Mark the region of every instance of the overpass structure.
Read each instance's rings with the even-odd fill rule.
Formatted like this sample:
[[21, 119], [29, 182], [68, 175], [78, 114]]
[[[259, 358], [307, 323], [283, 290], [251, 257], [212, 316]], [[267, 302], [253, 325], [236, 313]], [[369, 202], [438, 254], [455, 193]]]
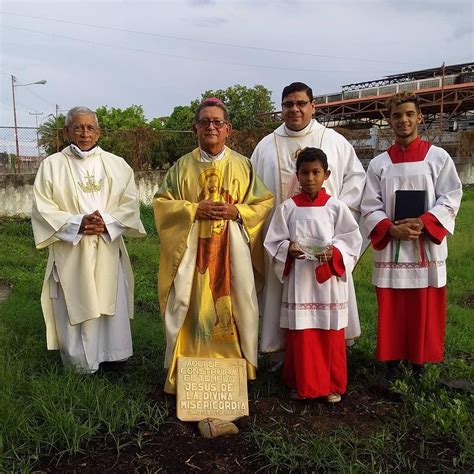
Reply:
[[[315, 96], [316, 107], [315, 116], [320, 122], [334, 126], [353, 128], [369, 128], [374, 125], [379, 126], [386, 125], [386, 112], [384, 103], [388, 97], [394, 93], [405, 91], [412, 91], [419, 97], [425, 124], [437, 124], [443, 129], [474, 128], [474, 63], [459, 64], [403, 73], [365, 82], [343, 85], [341, 92]], [[281, 111], [270, 114], [274, 120], [281, 120]]]

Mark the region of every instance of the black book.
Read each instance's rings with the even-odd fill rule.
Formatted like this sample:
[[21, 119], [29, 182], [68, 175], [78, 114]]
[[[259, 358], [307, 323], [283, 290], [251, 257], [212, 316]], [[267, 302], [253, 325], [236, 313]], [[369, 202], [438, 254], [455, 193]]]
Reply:
[[426, 190], [397, 190], [395, 193], [395, 206], [394, 221], [398, 221], [407, 218], [419, 218], [425, 211], [425, 200]]

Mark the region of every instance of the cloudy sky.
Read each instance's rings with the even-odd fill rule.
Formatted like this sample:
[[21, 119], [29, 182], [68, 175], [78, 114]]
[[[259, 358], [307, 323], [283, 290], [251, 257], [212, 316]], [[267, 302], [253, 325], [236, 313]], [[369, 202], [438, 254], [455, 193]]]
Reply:
[[11, 75], [16, 76], [19, 85], [46, 79], [48, 84], [15, 88], [19, 126], [35, 126], [34, 112], [43, 113], [39, 121], [54, 113], [57, 103], [62, 112], [76, 105], [85, 105], [93, 109], [102, 106], [125, 108], [133, 104], [143, 105], [147, 119], [170, 114], [175, 106], [188, 104], [208, 89], [223, 89], [238, 83], [250, 87], [260, 83], [271, 90], [276, 104], [280, 102], [281, 88], [295, 80], [310, 84], [316, 94], [335, 92], [344, 84], [380, 78], [386, 75], [427, 68], [474, 61], [473, 0], [330, 0], [298, 1], [259, 0], [91, 1], [0, 1], [1, 98], [0, 103], [0, 126], [13, 126]]

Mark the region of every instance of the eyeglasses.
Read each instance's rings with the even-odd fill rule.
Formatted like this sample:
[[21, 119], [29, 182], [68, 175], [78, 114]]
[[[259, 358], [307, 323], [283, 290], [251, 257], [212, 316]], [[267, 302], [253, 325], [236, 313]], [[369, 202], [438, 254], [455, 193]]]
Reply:
[[98, 128], [94, 126], [90, 125], [84, 126], [78, 125], [74, 125], [68, 127], [74, 134], [79, 135], [84, 132], [94, 133], [97, 132]]
[[295, 105], [299, 108], [303, 108], [307, 106], [308, 104], [312, 102], [313, 101], [307, 100], [299, 100], [297, 101], [286, 101], [282, 103], [282, 107], [285, 109], [290, 109], [294, 107]]
[[228, 122], [224, 120], [218, 119], [210, 119], [204, 118], [199, 120], [198, 119], [197, 123], [200, 127], [207, 128], [212, 123], [216, 129], [220, 129], [224, 127]]

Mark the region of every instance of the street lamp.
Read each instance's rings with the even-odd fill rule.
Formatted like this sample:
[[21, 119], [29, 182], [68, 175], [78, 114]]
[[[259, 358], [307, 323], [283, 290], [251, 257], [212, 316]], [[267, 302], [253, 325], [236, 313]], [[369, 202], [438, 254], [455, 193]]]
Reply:
[[16, 149], [16, 154], [15, 171], [19, 173], [20, 163], [19, 145], [18, 132], [17, 119], [16, 114], [15, 91], [15, 87], [27, 86], [37, 84], [43, 85], [47, 83], [47, 80], [42, 80], [25, 84], [16, 84], [16, 77], [13, 75], [11, 75], [12, 91], [13, 104], [14, 122], [15, 135]]

